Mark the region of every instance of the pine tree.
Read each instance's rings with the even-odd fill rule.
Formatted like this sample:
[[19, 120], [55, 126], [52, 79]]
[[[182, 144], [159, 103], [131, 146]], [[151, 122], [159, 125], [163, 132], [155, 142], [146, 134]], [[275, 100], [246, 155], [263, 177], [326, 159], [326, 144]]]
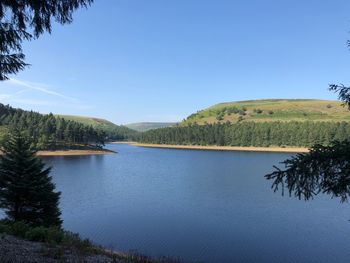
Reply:
[[9, 79], [9, 74], [15, 74], [24, 69], [27, 65], [24, 60], [25, 56], [22, 52], [22, 42], [38, 38], [42, 34], [45, 32], [51, 33], [53, 20], [61, 24], [66, 24], [72, 22], [72, 13], [77, 9], [81, 7], [88, 7], [94, 0], [47, 0], [43, 1], [33, 0], [7, 0], [5, 1], [0, 1], [0, 81]]
[[30, 149], [30, 141], [26, 138], [18, 130], [14, 130], [9, 136], [3, 144], [1, 149], [3, 154], [0, 158], [0, 208], [4, 209], [9, 219], [15, 221], [23, 221], [34, 226], [61, 226], [60, 211], [58, 206], [59, 202], [60, 192], [55, 192], [55, 187], [49, 175], [51, 168], [45, 168], [45, 164], [35, 155], [35, 151]]

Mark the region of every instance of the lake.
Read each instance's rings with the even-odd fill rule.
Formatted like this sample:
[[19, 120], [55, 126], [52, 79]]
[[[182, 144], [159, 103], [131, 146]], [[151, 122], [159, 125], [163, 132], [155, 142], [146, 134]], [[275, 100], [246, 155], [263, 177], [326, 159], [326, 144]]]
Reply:
[[52, 175], [58, 190], [62, 192], [60, 205], [65, 229], [77, 232], [98, 244], [114, 249], [124, 251], [134, 250], [152, 256], [160, 255], [178, 257], [191, 262], [345, 262], [350, 261], [350, 213], [349, 204], [340, 204], [339, 200], [324, 196], [319, 196], [313, 201], [305, 202], [271, 191], [271, 182], [264, 178], [265, 174], [272, 171], [272, 166], [289, 157], [289, 154], [269, 153], [207, 151], [145, 148], [122, 144], [106, 146], [119, 154], [108, 155], [65, 157], [46, 157], [45, 162], [53, 167]]

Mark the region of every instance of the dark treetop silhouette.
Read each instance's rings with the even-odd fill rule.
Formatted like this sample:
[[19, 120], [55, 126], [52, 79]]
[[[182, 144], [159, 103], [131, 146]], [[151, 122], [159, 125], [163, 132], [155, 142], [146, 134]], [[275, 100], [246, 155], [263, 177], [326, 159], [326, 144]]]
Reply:
[[22, 52], [22, 42], [25, 40], [30, 40], [38, 38], [42, 33], [47, 32], [51, 33], [51, 24], [53, 20], [61, 24], [64, 24], [72, 22], [72, 15], [75, 10], [81, 7], [88, 7], [94, 0], [1, 0], [0, 3], [0, 81], [8, 79], [8, 74], [15, 74], [24, 69], [28, 64], [25, 63], [25, 56]]
[[62, 222], [60, 218], [61, 213], [58, 206], [59, 202], [60, 192], [55, 192], [55, 187], [49, 175], [51, 168], [47, 168], [40, 158], [35, 156], [35, 151], [30, 149], [30, 140], [24, 136], [18, 129], [11, 131], [11, 133], [3, 143], [1, 149], [3, 154], [0, 158], [0, 208], [4, 209], [10, 221], [21, 221], [33, 226], [56, 226], [60, 227]]
[[[281, 190], [283, 195], [286, 187], [291, 197], [293, 195], [301, 199], [309, 200], [319, 193], [325, 193], [329, 194], [333, 197], [339, 197], [342, 202], [346, 201], [350, 193], [350, 141], [346, 140], [342, 142], [335, 141], [329, 146], [316, 145], [311, 148], [309, 153], [303, 154], [299, 154], [281, 163], [285, 166], [285, 171], [276, 167], [274, 172], [265, 176], [269, 180], [273, 180], [272, 188], [276, 191]], [[350, 88], [343, 85], [330, 85], [330, 90], [338, 92], [340, 100], [350, 109]]]

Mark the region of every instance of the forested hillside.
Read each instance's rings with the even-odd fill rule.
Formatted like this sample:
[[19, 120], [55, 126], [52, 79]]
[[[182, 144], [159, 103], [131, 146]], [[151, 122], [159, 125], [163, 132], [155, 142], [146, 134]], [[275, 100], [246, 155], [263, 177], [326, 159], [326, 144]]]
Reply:
[[119, 125], [117, 125], [107, 120], [98, 118], [90, 117], [79, 116], [69, 115], [56, 115], [59, 117], [63, 118], [67, 120], [78, 122], [83, 124], [86, 125], [92, 126], [94, 128], [99, 129], [105, 132], [108, 139], [109, 140], [126, 140], [137, 133], [138, 132], [125, 126]]
[[336, 140], [343, 141], [350, 138], [350, 122], [313, 122], [309, 121], [303, 122], [292, 122], [250, 122], [215, 124], [179, 126], [167, 128], [157, 129], [142, 133], [137, 138], [138, 141], [144, 143], [167, 144], [192, 145], [211, 145], [244, 146], [261, 146], [265, 147], [270, 146], [298, 146], [307, 147], [316, 144], [328, 145], [331, 141]]
[[274, 100], [264, 100], [246, 101], [218, 104], [206, 109], [191, 115], [182, 122], [173, 127], [153, 130], [142, 133], [137, 136], [136, 140], [145, 143], [168, 144], [218, 145], [237, 146], [300, 146], [307, 147], [316, 144], [329, 145], [333, 140], [343, 141], [350, 138], [350, 114], [348, 110], [342, 106], [340, 102], [336, 101], [314, 100], [291, 100], [278, 99]]
[[25, 111], [0, 104], [0, 133], [3, 138], [9, 129], [18, 128], [24, 131], [32, 141], [32, 147], [39, 149], [55, 149], [64, 147], [68, 147], [80, 145], [93, 145], [99, 147], [103, 145], [106, 139], [106, 134], [103, 130], [92, 128], [94, 127], [86, 125], [73, 121], [63, 119], [65, 118], [56, 117], [51, 114], [45, 115], [30, 111]]

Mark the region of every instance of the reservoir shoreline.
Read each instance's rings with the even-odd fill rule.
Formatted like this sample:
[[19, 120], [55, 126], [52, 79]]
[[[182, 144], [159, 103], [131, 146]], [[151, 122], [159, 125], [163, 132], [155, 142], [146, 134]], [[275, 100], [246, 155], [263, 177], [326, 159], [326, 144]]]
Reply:
[[287, 153], [305, 153], [309, 152], [309, 149], [304, 147], [250, 147], [252, 146], [247, 147], [235, 146], [214, 146], [186, 145], [181, 145], [159, 144], [151, 144], [132, 142], [112, 142], [112, 144], [128, 144], [133, 145], [139, 147], [160, 148], [171, 149], [178, 149], [199, 150], [203, 150], [226, 151], [235, 151], [258, 152], [266, 152]]
[[[39, 151], [35, 154], [38, 156], [42, 157], [46, 157], [53, 156], [51, 157], [60, 156], [81, 156], [96, 155], [113, 154], [118, 152], [106, 149], [94, 150], [85, 150], [79, 149], [81, 150], [77, 150], [71, 149], [73, 150], [47, 150]], [[0, 150], [0, 155], [4, 154], [1, 151]]]
[[93, 155], [97, 155], [112, 154], [116, 153], [116, 152], [106, 149], [103, 149], [99, 150], [66, 150], [46, 151], [39, 151], [37, 152], [37, 156], [41, 156], [45, 157], [46, 156], [78, 156]]
[[[232, 151], [255, 152], [265, 152], [288, 153], [305, 153], [309, 152], [309, 148], [299, 147], [284, 147], [286, 148], [278, 147], [251, 147], [229, 146], [218, 146], [210, 145], [212, 146], [190, 145], [182, 145], [160, 144], [152, 144], [140, 143], [129, 141], [116, 141], [114, 142], [108, 142], [111, 144], [127, 144], [132, 145], [138, 147], [159, 148], [168, 149], [176, 149], [199, 150], [224, 151]], [[118, 152], [107, 149], [98, 149], [94, 150], [90, 149], [69, 149], [67, 150], [45, 150], [37, 152], [37, 156], [45, 157], [64, 156], [80, 156], [97, 155], [114, 154]], [[0, 155], [2, 154], [0, 151]]]

